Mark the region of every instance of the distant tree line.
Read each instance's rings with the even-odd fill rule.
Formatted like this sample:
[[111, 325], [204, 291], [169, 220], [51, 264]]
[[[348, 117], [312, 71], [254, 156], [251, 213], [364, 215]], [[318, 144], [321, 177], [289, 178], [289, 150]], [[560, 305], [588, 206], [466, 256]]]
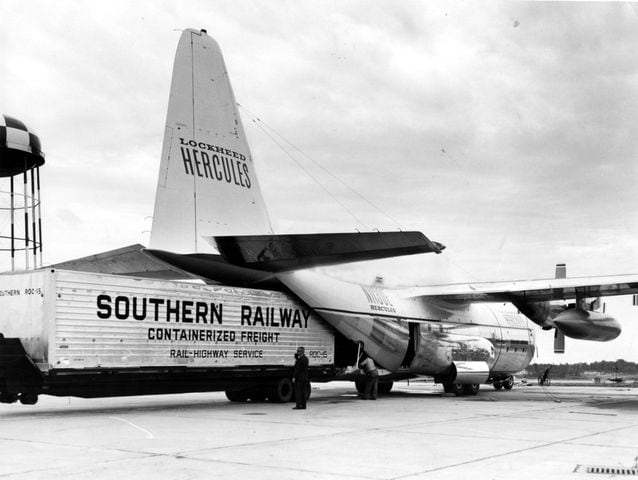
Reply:
[[586, 372], [592, 372], [608, 375], [627, 375], [638, 374], [638, 364], [620, 359], [616, 361], [603, 361], [587, 363], [563, 364], [536, 363], [530, 364], [524, 372], [526, 376], [532, 377], [536, 377], [542, 373], [546, 368], [551, 367], [550, 373], [553, 378], [568, 378], [581, 377]]

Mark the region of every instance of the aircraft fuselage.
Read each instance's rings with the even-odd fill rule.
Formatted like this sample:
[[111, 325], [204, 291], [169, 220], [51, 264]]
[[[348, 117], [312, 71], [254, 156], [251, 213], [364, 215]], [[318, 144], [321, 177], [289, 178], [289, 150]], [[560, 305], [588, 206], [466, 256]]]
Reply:
[[447, 380], [461, 368], [477, 368], [487, 375], [485, 379], [510, 375], [524, 369], [532, 359], [535, 349], [534, 333], [526, 318], [509, 303], [462, 303], [420, 298], [404, 298], [400, 290], [344, 282], [308, 271], [297, 271], [278, 276], [285, 285], [294, 285], [294, 291], [312, 308], [336, 329], [350, 340], [363, 343], [365, 351], [382, 367], [391, 371], [407, 367], [413, 373]]

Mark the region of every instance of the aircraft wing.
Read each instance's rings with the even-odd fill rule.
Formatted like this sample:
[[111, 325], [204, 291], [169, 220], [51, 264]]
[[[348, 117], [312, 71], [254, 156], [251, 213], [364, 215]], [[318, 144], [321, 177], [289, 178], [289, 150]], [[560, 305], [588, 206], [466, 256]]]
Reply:
[[514, 301], [537, 302], [608, 296], [638, 294], [638, 274], [552, 279], [527, 280], [504, 282], [484, 282], [464, 284], [456, 284], [415, 287], [403, 290], [401, 295], [407, 298], [422, 297], [435, 298], [448, 301], [471, 302], [510, 302]]

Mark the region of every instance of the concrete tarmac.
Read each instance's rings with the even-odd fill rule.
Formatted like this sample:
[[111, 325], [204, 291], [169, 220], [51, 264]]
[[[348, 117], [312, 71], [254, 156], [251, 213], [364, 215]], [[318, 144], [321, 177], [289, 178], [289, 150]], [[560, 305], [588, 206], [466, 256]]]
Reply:
[[[457, 397], [443, 393], [441, 387], [427, 382], [396, 383], [393, 392], [374, 401], [358, 400], [351, 383], [314, 384], [307, 411], [292, 410], [290, 404], [250, 403], [243, 404], [227, 402], [223, 392], [102, 399], [61, 398], [42, 396], [36, 406], [0, 405], [0, 478], [19, 479], [277, 479], [465, 479], [532, 479], [607, 478], [633, 466], [638, 455], [638, 388], [606, 387], [517, 386], [511, 391], [497, 391], [485, 385], [476, 397]], [[587, 467], [606, 467], [611, 474], [587, 474]]]

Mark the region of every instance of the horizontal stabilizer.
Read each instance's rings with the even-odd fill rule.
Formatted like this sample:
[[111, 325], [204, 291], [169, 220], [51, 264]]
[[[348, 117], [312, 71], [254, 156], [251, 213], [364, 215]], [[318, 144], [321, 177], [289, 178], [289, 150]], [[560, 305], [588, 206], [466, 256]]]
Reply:
[[278, 290], [282, 288], [281, 283], [271, 274], [263, 271], [244, 268], [230, 264], [220, 255], [212, 254], [180, 254], [161, 250], [145, 249], [143, 254], [208, 281], [223, 283], [224, 285], [273, 289]]
[[274, 272], [360, 261], [432, 252], [440, 253], [445, 247], [439, 243], [430, 241], [420, 232], [378, 232], [278, 235], [238, 236], [218, 236], [206, 238], [215, 242], [219, 251], [228, 262], [238, 266], [265, 271]]

